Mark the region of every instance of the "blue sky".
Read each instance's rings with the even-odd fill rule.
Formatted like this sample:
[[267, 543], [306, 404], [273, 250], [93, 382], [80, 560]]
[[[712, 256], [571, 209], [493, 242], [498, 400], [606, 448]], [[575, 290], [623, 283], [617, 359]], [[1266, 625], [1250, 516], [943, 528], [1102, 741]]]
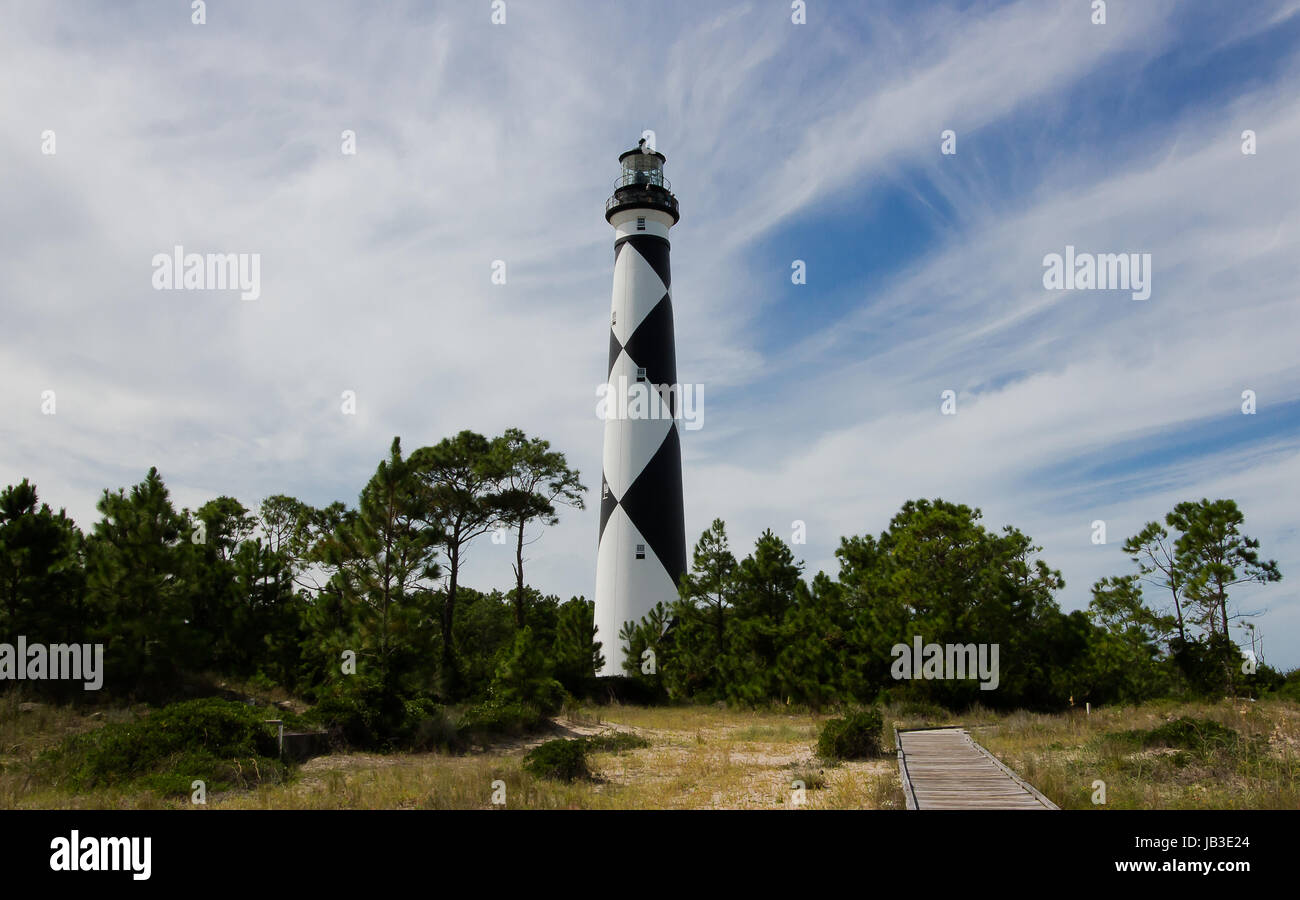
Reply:
[[[1066, 578], [1061, 605], [1082, 608], [1097, 577], [1131, 571], [1122, 540], [1184, 498], [1235, 497], [1285, 581], [1241, 593], [1275, 666], [1300, 666], [1300, 537], [1295, 526], [1300, 465], [1300, 2], [1111, 1], [1099, 26], [1087, 1], [846, 4], [809, 0], [807, 25], [793, 25], [788, 2], [623, 4], [506, 0], [507, 24], [492, 26], [490, 1], [458, 3], [208, 3], [207, 25], [192, 25], [187, 3], [0, 4], [0, 483], [32, 477], [45, 499], [90, 526], [101, 489], [134, 483], [157, 464], [181, 506], [229, 493], [250, 504], [279, 491], [316, 503], [354, 499], [396, 433], [409, 450], [466, 427], [492, 434], [512, 425], [549, 438], [597, 486], [603, 428], [593, 411], [605, 364], [613, 237], [602, 215], [622, 151], [653, 129], [684, 214], [672, 237], [680, 379], [705, 386], [704, 428], [683, 435], [688, 542], [720, 516], [741, 553], [766, 526], [789, 538], [795, 519], [807, 523], [807, 543], [795, 548], [810, 572], [831, 571], [840, 535], [881, 531], [906, 498], [939, 496], [983, 508], [989, 527], [1016, 524]], [[263, 295], [151, 290], [151, 257], [178, 244], [197, 252], [259, 252]], [[1042, 258], [1070, 244], [1088, 252], [1151, 252], [1153, 295], [1140, 303], [1122, 291], [1045, 291]], [[529, 548], [528, 579], [551, 593], [592, 595], [598, 518], [591, 501]], [[511, 579], [507, 551], [485, 542], [472, 550], [470, 583], [505, 587]], [[57, 415], [40, 414], [41, 391], [57, 390]], [[957, 392], [958, 415], [940, 415], [942, 391]], [[357, 415], [340, 414], [341, 391], [357, 392]], [[1241, 415], [1242, 390], [1257, 392], [1258, 414]], [[342, 130], [356, 131], [357, 155], [340, 154]], [[1108, 544], [1091, 544], [1093, 520], [1107, 521]], [[790, 283], [793, 260], [807, 262], [807, 285]], [[1258, 154], [1241, 154], [1244, 129], [1257, 132]], [[957, 154], [939, 152], [944, 129], [956, 132]], [[57, 154], [40, 153], [43, 131], [57, 133]], [[507, 284], [489, 281], [496, 259], [507, 262]]]

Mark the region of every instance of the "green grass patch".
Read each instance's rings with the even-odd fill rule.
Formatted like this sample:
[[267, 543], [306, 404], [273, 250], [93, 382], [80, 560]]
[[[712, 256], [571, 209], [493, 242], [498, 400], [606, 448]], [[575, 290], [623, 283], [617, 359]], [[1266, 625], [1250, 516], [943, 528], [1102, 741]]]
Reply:
[[1205, 755], [1221, 751], [1233, 751], [1239, 748], [1242, 740], [1237, 731], [1211, 719], [1184, 716], [1150, 729], [1139, 729], [1108, 733], [1102, 738], [1107, 743], [1136, 750], [1155, 748], [1170, 748]]
[[645, 748], [650, 746], [650, 742], [641, 736], [626, 732], [609, 732], [585, 739], [589, 751], [619, 753], [630, 750]]

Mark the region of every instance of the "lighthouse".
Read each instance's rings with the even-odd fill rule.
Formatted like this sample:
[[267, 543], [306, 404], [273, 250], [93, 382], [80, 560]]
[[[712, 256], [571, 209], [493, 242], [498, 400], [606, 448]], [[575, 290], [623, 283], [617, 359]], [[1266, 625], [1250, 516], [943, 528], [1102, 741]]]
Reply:
[[637, 622], [659, 603], [670, 604], [678, 595], [678, 579], [686, 570], [678, 389], [670, 275], [670, 230], [679, 220], [678, 202], [662, 172], [667, 157], [648, 146], [644, 137], [637, 146], [618, 157], [623, 170], [606, 205], [606, 219], [615, 230], [614, 265], [607, 378], [604, 395], [605, 423], [594, 617], [604, 661], [601, 676], [622, 675], [626, 648], [618, 635], [626, 622]]

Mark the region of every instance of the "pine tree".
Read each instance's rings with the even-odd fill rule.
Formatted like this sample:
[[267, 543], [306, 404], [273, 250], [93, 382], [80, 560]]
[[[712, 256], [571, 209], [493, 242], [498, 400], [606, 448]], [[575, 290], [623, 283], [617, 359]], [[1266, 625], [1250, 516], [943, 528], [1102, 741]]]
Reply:
[[421, 601], [441, 572], [436, 561], [441, 534], [429, 525], [410, 461], [402, 458], [399, 439], [394, 437], [388, 456], [362, 491], [356, 515], [345, 517], [319, 548], [320, 558], [335, 571], [332, 583], [351, 614], [345, 621], [356, 629], [352, 637], [360, 675], [363, 665], [372, 667], [367, 676], [373, 676], [385, 692], [396, 692], [414, 657], [412, 643], [422, 615]]
[[726, 653], [721, 657], [720, 667], [725, 691], [730, 699], [751, 704], [780, 696], [775, 668], [778, 655], [787, 643], [789, 631], [787, 616], [798, 599], [801, 589], [806, 593], [801, 577], [802, 564], [796, 563], [789, 547], [769, 529], [760, 536], [755, 545], [754, 553], [740, 562], [736, 569], [733, 620]]
[[97, 506], [103, 518], [96, 523], [88, 544], [87, 592], [90, 603], [99, 611], [104, 624], [97, 629], [96, 641], [106, 643], [105, 664], [111, 683], [105, 682], [110, 690], [145, 693], [162, 692], [175, 685], [183, 671], [199, 665], [207, 638], [188, 625], [192, 596], [183, 576], [183, 556], [179, 546], [186, 524], [172, 506], [167, 489], [156, 468], [151, 468], [143, 481], [129, 490], [105, 491]]
[[592, 693], [597, 672], [604, 664], [604, 658], [601, 652], [601, 642], [595, 640], [594, 603], [577, 596], [559, 607], [557, 628], [552, 653], [555, 663], [555, 676], [568, 691], [578, 697]]
[[514, 573], [517, 580], [514, 597], [516, 625], [523, 628], [526, 617], [526, 595], [524, 585], [524, 551], [527, 527], [534, 522], [549, 526], [558, 523], [557, 504], [583, 510], [585, 488], [579, 481], [579, 472], [569, 469], [563, 453], [551, 450], [549, 442], [539, 438], [530, 439], [519, 429], [511, 428], [492, 442], [494, 468], [498, 471], [499, 487], [495, 500], [501, 523], [513, 530], [515, 541]]
[[454, 624], [461, 568], [467, 549], [473, 540], [490, 531], [500, 521], [499, 489], [504, 472], [499, 455], [493, 453], [491, 443], [481, 435], [467, 430], [432, 447], [420, 448], [411, 455], [410, 465], [421, 487], [420, 505], [426, 523], [440, 531], [448, 562], [447, 584], [440, 608], [441, 642], [442, 649], [440, 675], [442, 692], [448, 700], [457, 697], [465, 690], [456, 662]]
[[0, 494], [0, 633], [10, 637], [25, 635], [34, 639], [82, 641], [91, 623], [83, 598], [85, 578], [84, 537], [62, 508], [55, 514], [47, 504], [40, 503], [35, 486], [24, 479], [20, 484], [8, 486]]

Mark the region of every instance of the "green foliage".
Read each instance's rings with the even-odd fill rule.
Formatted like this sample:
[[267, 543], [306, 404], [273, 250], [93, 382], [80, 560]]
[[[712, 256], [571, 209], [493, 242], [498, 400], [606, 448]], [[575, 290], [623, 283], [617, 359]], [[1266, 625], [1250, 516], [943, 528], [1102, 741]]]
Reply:
[[101, 625], [92, 632], [91, 641], [106, 643], [105, 668], [112, 676], [107, 689], [155, 697], [173, 692], [180, 682], [182, 671], [199, 663], [206, 638], [204, 630], [187, 627], [186, 621], [194, 609], [189, 551], [183, 543], [191, 532], [187, 523], [175, 510], [157, 468], [151, 468], [144, 481], [129, 490], [105, 491], [97, 506], [103, 517], [87, 542], [87, 598], [98, 611]]
[[516, 702], [507, 702], [498, 698], [483, 701], [468, 708], [462, 713], [456, 724], [458, 733], [466, 738], [480, 740], [524, 735], [540, 728], [546, 721], [545, 716], [536, 708]]
[[585, 739], [589, 749], [594, 752], [605, 752], [618, 753], [650, 746], [650, 742], [641, 736], [627, 732], [608, 732]]
[[907, 700], [896, 705], [892, 711], [897, 717], [904, 718], [922, 719], [937, 722], [941, 722], [949, 718], [949, 712], [942, 707], [929, 702], [914, 700]]
[[549, 525], [558, 524], [556, 504], [584, 509], [583, 493], [587, 489], [581, 484], [578, 471], [569, 469], [564, 453], [551, 450], [549, 442], [539, 438], [528, 438], [520, 429], [510, 428], [500, 437], [493, 440], [490, 451], [500, 487], [492, 501], [500, 522], [514, 532], [516, 553], [514, 564], [516, 579], [515, 601], [516, 623], [521, 629], [525, 624], [527, 613], [523, 565], [526, 528], [533, 522]]
[[559, 710], [565, 698], [564, 687], [550, 674], [551, 667], [540, 643], [534, 639], [531, 627], [525, 626], [515, 637], [512, 649], [499, 666], [494, 684], [494, 693], [505, 702], [534, 707], [547, 716]]
[[[908, 501], [881, 535], [844, 538], [837, 553], [841, 566], [838, 579], [819, 573], [807, 584], [789, 547], [769, 530], [759, 537], [752, 554], [737, 564], [727, 548], [725, 525], [716, 520], [697, 542], [692, 572], [683, 578], [677, 603], [657, 607], [639, 623], [627, 623], [618, 637], [628, 651], [623, 671], [645, 697], [760, 704], [775, 701], [807, 707], [911, 701], [957, 710], [976, 704], [994, 708], [1064, 709], [1068, 704], [1133, 702], [1172, 693], [1191, 680], [1161, 652], [1176, 627], [1176, 617], [1145, 607], [1137, 575], [1103, 580], [1095, 588], [1091, 612], [1062, 612], [1054, 598], [1064, 580], [1037, 555], [1042, 548], [1010, 525], [995, 533], [982, 526], [980, 510], [938, 499]], [[982, 691], [978, 679], [897, 679], [894, 647], [911, 645], [918, 635], [925, 643], [999, 646], [999, 682], [995, 691]], [[1216, 650], [1217, 674], [1201, 666], [1197, 677], [1224, 683], [1223, 654]], [[1257, 693], [1268, 688], [1265, 681], [1235, 678], [1236, 684]], [[644, 651], [654, 650], [657, 672], [642, 672]]]
[[1235, 671], [1240, 663], [1241, 655], [1235, 643], [1223, 634], [1210, 633], [1197, 640], [1170, 639], [1170, 654], [1191, 693], [1196, 696], [1208, 699], [1221, 698], [1232, 689], [1233, 676], [1240, 673]]
[[484, 436], [465, 429], [454, 437], [415, 451], [408, 462], [417, 485], [420, 507], [426, 511], [425, 516], [435, 518], [441, 529], [441, 538], [448, 565], [447, 585], [439, 611], [441, 645], [439, 687], [444, 698], [455, 699], [466, 694], [466, 685], [456, 660], [454, 627], [460, 573], [465, 551], [472, 541], [491, 530], [499, 522], [501, 481], [505, 474], [504, 461]]
[[[1171, 616], [1147, 609], [1134, 580], [1133, 587], [1106, 591], [1122, 600], [1126, 619], [1147, 626], [1153, 637], [1166, 643], [1168, 651], [1193, 694], [1208, 697], [1245, 693], [1253, 695], [1266, 688], [1255, 678], [1243, 678], [1239, 667], [1242, 654], [1230, 632], [1232, 622], [1244, 617], [1234, 609], [1229, 590], [1238, 584], [1276, 582], [1282, 577], [1276, 562], [1259, 557], [1260, 541], [1241, 533], [1244, 515], [1232, 499], [1179, 502], [1165, 517], [1164, 524], [1149, 522], [1124, 545], [1143, 577], [1172, 602]], [[1173, 627], [1151, 627], [1150, 622], [1171, 622]], [[1122, 579], [1107, 580], [1118, 586]], [[1170, 632], [1161, 639], [1159, 631]]]
[[1233, 746], [1240, 738], [1236, 731], [1210, 719], [1185, 717], [1184, 716], [1155, 728], [1148, 733], [1144, 741], [1145, 746], [1160, 746], [1178, 748], [1204, 752], [1219, 748]]
[[1260, 663], [1254, 673], [1241, 675], [1237, 686], [1240, 692], [1255, 699], [1277, 692], [1285, 686], [1287, 680], [1284, 674], [1270, 666]]
[[622, 666], [626, 676], [642, 695], [651, 698], [661, 698], [666, 696], [665, 681], [660, 675], [671, 646], [669, 631], [672, 621], [671, 609], [660, 601], [640, 622], [626, 622], [622, 628], [619, 637], [627, 652]]
[[359, 670], [363, 667], [391, 689], [409, 685], [422, 635], [419, 625], [426, 612], [430, 584], [441, 575], [435, 559], [441, 531], [429, 522], [411, 460], [403, 460], [399, 440], [394, 437], [389, 454], [361, 493], [358, 513], [342, 518], [331, 535], [320, 542], [316, 557], [335, 572], [331, 580], [346, 611], [347, 635], [343, 644], [356, 652]]
[[1277, 696], [1295, 701], [1300, 703], [1300, 668], [1296, 668], [1291, 670], [1285, 674], [1283, 682], [1274, 689]]
[[267, 711], [225, 700], [205, 699], [177, 703], [158, 710], [136, 723], [112, 723], [85, 734], [73, 736], [41, 757], [41, 765], [54, 780], [65, 780], [78, 790], [137, 781], [167, 793], [189, 793], [191, 780], [204, 780], [209, 791], [283, 780], [287, 768], [278, 760], [277, 738], [265, 721]]
[[701, 536], [694, 549], [691, 572], [683, 576], [680, 588], [680, 602], [674, 607], [675, 623], [673, 642], [672, 663], [664, 672], [669, 693], [674, 696], [694, 696], [702, 700], [721, 699], [723, 680], [721, 665], [728, 649], [729, 619], [735, 598], [737, 561], [730, 551], [724, 521], [716, 518]]
[[[11, 641], [17, 636], [56, 636], [63, 641], [82, 641], [93, 623], [92, 612], [85, 603], [84, 537], [62, 509], [55, 514], [47, 504], [40, 503], [35, 486], [25, 480], [0, 492], [0, 635]], [[27, 689], [50, 693], [80, 691], [82, 686], [56, 682], [36, 682], [27, 684]]]
[[524, 770], [535, 777], [571, 782], [578, 779], [590, 779], [591, 775], [587, 760], [588, 743], [583, 740], [569, 740], [559, 739], [545, 742], [530, 751], [524, 758], [522, 765]]
[[790, 548], [768, 529], [756, 541], [754, 553], [739, 563], [735, 571], [734, 629], [720, 667], [725, 695], [730, 702], [753, 704], [772, 698], [787, 699], [782, 693], [783, 685], [777, 665], [778, 655], [789, 645], [793, 628], [787, 617], [806, 594], [807, 589], [800, 577], [802, 564], [796, 562]]
[[361, 676], [355, 676], [334, 693], [322, 698], [306, 716], [309, 721], [330, 732], [335, 740], [356, 748], [386, 751], [399, 749], [420, 750], [453, 746], [456, 741], [456, 730], [441, 705], [427, 697], [406, 697], [394, 690]]
[[788, 614], [784, 638], [775, 663], [775, 675], [778, 685], [778, 696], [789, 702], [816, 709], [839, 702], [855, 695], [852, 673], [843, 664], [852, 651], [850, 638], [853, 628], [853, 615], [841, 587], [822, 573], [817, 573], [810, 591], [804, 591], [801, 581], [798, 586], [797, 601]]
[[820, 734], [817, 745], [817, 755], [824, 760], [850, 760], [874, 758], [883, 755], [882, 738], [883, 720], [881, 712], [876, 709], [862, 709], [853, 711], [841, 718], [833, 718], [826, 721]]
[[[487, 696], [503, 657], [513, 649], [516, 630], [510, 598], [500, 591], [482, 592], [462, 586], [458, 591], [455, 631], [455, 651], [457, 670], [469, 695], [475, 697]], [[434, 621], [439, 618], [444, 597], [440, 595], [434, 602]]]
[[1190, 751], [1202, 755], [1208, 755], [1221, 751], [1233, 751], [1239, 748], [1241, 740], [1238, 732], [1211, 719], [1187, 717], [1180, 717], [1151, 729], [1142, 729], [1112, 733], [1106, 736], [1106, 742], [1136, 749], [1159, 748], [1171, 748]]
[[[339, 501], [319, 509], [279, 494], [251, 509], [225, 495], [178, 513], [156, 468], [132, 488], [104, 492], [98, 504], [102, 518], [85, 538], [66, 515], [50, 511], [27, 480], [0, 491], [0, 632], [106, 644], [104, 695], [170, 701], [207, 672], [288, 691], [318, 704], [316, 718], [355, 747], [450, 746], [459, 739], [456, 725], [437, 704], [473, 704], [460, 718], [484, 735], [521, 729], [558, 709], [565, 696], [599, 697], [615, 688], [622, 697], [812, 708], [910, 702], [926, 709], [970, 707], [1050, 709], [1141, 701], [1155, 696], [1296, 695], [1295, 681], [1264, 666], [1244, 674], [1234, 632], [1241, 618], [1228, 597], [1235, 584], [1279, 580], [1277, 564], [1260, 558], [1258, 541], [1242, 533], [1243, 514], [1231, 500], [1184, 502], [1125, 542], [1140, 571], [1098, 581], [1088, 612], [1062, 612], [1054, 597], [1064, 584], [1028, 536], [1014, 528], [986, 529], [980, 510], [940, 499], [907, 501], [879, 535], [846, 536], [837, 551], [839, 574], [816, 573], [808, 582], [791, 548], [768, 529], [738, 561], [719, 518], [700, 536], [677, 596], [610, 637], [626, 647], [625, 676], [614, 685], [596, 679], [603, 647], [595, 638], [594, 605], [580, 597], [565, 603], [524, 583], [522, 550], [537, 527], [555, 523], [558, 506], [583, 506], [579, 477], [547, 442], [512, 428], [496, 439], [466, 431], [404, 457], [396, 438], [352, 509]], [[999, 645], [998, 689], [982, 692], [977, 679], [900, 679], [893, 670], [894, 646], [924, 643]], [[498, 528], [514, 535], [514, 588], [481, 593], [458, 583], [465, 552], [474, 540]], [[28, 689], [56, 693], [67, 684], [36, 683]]]
[[555, 677], [572, 696], [594, 696], [597, 686], [596, 672], [605, 664], [600, 642], [595, 640], [594, 602], [577, 597], [558, 607], [556, 630], [552, 652]]

